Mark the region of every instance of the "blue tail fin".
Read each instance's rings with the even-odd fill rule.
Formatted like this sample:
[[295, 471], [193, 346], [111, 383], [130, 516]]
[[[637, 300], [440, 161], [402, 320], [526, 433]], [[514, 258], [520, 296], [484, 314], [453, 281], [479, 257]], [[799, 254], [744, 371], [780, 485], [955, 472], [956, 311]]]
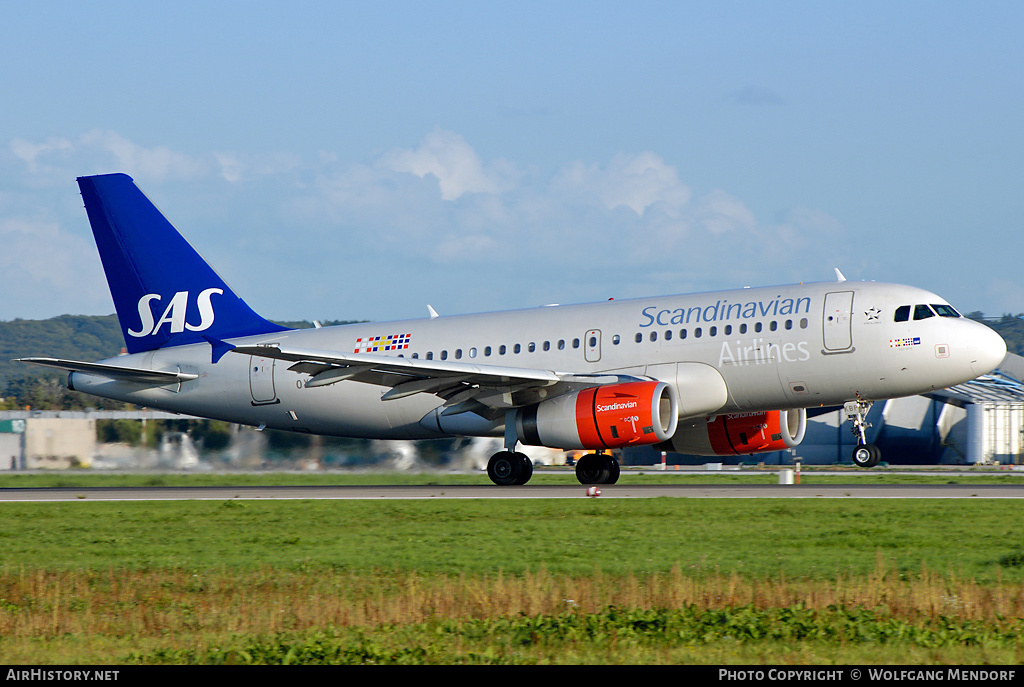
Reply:
[[282, 331], [286, 329], [262, 318], [238, 297], [138, 188], [130, 177], [124, 174], [79, 177], [79, 184], [128, 351], [134, 353], [170, 346], [209, 342], [216, 348], [222, 339]]

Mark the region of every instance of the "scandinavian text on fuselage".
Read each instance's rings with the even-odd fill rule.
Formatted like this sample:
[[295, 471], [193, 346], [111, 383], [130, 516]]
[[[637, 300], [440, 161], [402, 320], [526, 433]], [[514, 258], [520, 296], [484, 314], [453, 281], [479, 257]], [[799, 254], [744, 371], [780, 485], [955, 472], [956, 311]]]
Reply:
[[810, 313], [811, 297], [791, 298], [784, 298], [780, 295], [774, 299], [766, 301], [750, 301], [743, 303], [731, 303], [727, 300], [718, 300], [712, 305], [701, 305], [671, 309], [654, 305], [642, 308], [640, 328], [657, 325], [665, 326], [705, 322], [722, 322]]

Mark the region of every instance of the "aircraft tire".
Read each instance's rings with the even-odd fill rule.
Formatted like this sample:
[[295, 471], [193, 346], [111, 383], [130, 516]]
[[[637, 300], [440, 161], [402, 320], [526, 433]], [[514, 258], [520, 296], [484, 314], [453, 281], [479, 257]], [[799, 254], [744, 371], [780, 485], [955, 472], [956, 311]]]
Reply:
[[487, 470], [488, 476], [494, 484], [502, 486], [520, 485], [524, 469], [523, 461], [518, 457], [522, 455], [509, 451], [501, 451], [491, 456], [488, 463]]
[[519, 458], [521, 465], [521, 472], [519, 481], [516, 483], [521, 485], [525, 484], [532, 478], [534, 467], [532, 461], [526, 454], [516, 452], [515, 455]]
[[609, 477], [606, 484], [616, 484], [620, 476], [620, 467], [618, 461], [613, 457], [609, 456], [610, 469], [609, 472]]
[[868, 444], [858, 444], [852, 452], [852, 460], [857, 467], [866, 468], [871, 468], [877, 465], [880, 460], [881, 454], [880, 450], [874, 445]]
[[580, 483], [585, 485], [594, 484], [609, 484], [609, 480], [611, 476], [612, 469], [607, 456], [595, 454], [586, 454], [577, 461], [575, 470], [577, 479]]

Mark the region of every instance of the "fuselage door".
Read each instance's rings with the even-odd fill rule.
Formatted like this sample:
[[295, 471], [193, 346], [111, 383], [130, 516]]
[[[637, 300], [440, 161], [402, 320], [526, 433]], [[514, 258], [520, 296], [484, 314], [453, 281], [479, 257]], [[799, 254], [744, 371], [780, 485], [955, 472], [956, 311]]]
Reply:
[[588, 362], [599, 362], [601, 358], [601, 330], [589, 330], [586, 334], [584, 343], [585, 359]]
[[277, 402], [276, 393], [274, 382], [274, 375], [275, 359], [256, 356], [250, 356], [249, 372], [250, 386], [252, 399], [254, 404], [264, 404]]
[[854, 293], [849, 291], [827, 293], [825, 297], [823, 319], [823, 340], [826, 351], [834, 352], [845, 351], [852, 348], [852, 318]]

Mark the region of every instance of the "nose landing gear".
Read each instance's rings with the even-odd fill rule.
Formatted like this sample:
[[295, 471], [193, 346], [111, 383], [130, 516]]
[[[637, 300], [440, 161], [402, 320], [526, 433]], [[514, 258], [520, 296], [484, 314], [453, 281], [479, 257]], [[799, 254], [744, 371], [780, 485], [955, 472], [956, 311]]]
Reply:
[[872, 405], [871, 401], [858, 400], [844, 403], [844, 410], [847, 419], [853, 422], [852, 431], [859, 442], [852, 452], [852, 460], [856, 466], [864, 468], [871, 468], [877, 465], [881, 458], [881, 452], [877, 446], [867, 443], [865, 429], [871, 425], [864, 420]]

